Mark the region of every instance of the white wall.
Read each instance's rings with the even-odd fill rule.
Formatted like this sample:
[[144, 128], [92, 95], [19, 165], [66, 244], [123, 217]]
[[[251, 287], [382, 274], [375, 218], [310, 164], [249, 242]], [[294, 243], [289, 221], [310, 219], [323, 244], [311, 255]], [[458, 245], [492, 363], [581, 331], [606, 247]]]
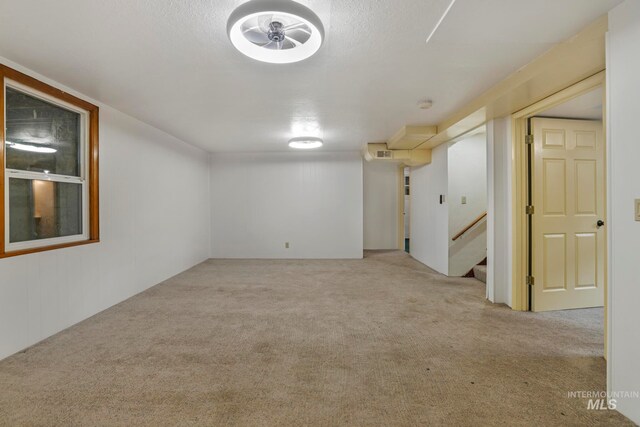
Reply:
[[448, 274], [449, 266], [449, 228], [448, 197], [443, 205], [439, 204], [439, 195], [447, 195], [448, 187], [448, 144], [442, 144], [434, 149], [432, 155], [432, 163], [425, 166], [412, 168], [411, 177], [411, 254], [414, 258], [442, 274]]
[[512, 235], [512, 154], [511, 117], [505, 117], [490, 121], [487, 125], [487, 213], [487, 298], [494, 303], [502, 303], [512, 306], [512, 248], [513, 244]]
[[[640, 44], [640, 1], [628, 0], [612, 10], [609, 16], [608, 55], [608, 120], [609, 132], [608, 145], [609, 177], [608, 184], [609, 212], [608, 216], [609, 254], [609, 333], [610, 342], [608, 362], [609, 370], [609, 391], [640, 391], [640, 308], [640, 278], [638, 265], [640, 260], [640, 222], [634, 222], [634, 199], [640, 198], [640, 145], [637, 122], [640, 112], [640, 56], [637, 51]], [[640, 398], [618, 399], [617, 409], [636, 423], [640, 423]]]
[[[243, 153], [215, 154], [211, 156], [212, 244], [212, 257], [219, 258], [363, 258], [363, 171], [361, 154], [357, 152], [328, 153], [324, 152], [287, 152], [283, 153]], [[290, 242], [290, 249], [285, 249], [285, 242]]]
[[[209, 176], [209, 167], [206, 154], [158, 130], [104, 105], [100, 105], [100, 195], [101, 243], [0, 260], [0, 360], [138, 293], [208, 258], [210, 241]], [[5, 64], [80, 96], [72, 90], [50, 81], [4, 59], [0, 59]]]
[[[449, 235], [452, 237], [481, 214], [485, 212], [487, 207], [487, 159], [486, 133], [480, 133], [461, 140], [450, 145], [448, 156], [448, 171], [449, 183], [448, 187], [449, 201]], [[461, 199], [465, 195], [468, 203], [463, 204]]]
[[364, 249], [371, 250], [397, 249], [398, 243], [397, 235], [398, 229], [398, 171], [399, 165], [394, 163], [377, 162], [364, 162]]
[[[487, 241], [486, 222], [480, 223], [455, 242], [451, 241], [453, 237], [487, 210], [487, 154], [486, 133], [480, 133], [461, 140], [450, 145], [448, 155], [448, 167], [449, 247], [449, 276], [463, 276], [486, 257]], [[462, 197], [466, 197], [466, 204], [462, 204]]]

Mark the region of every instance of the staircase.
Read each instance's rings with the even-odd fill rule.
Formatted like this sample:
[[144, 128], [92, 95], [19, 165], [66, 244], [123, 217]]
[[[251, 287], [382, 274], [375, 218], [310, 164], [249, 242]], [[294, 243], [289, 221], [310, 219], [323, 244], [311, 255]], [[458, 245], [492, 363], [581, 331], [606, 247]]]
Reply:
[[487, 258], [486, 258], [475, 266], [463, 277], [471, 278], [475, 278], [481, 282], [486, 283], [487, 277]]
[[473, 271], [474, 277], [484, 283], [486, 283], [487, 270], [487, 266], [485, 265], [476, 265], [473, 269]]
[[451, 239], [449, 246], [449, 268], [448, 275], [455, 277], [473, 277], [473, 267], [477, 264], [483, 264], [482, 260], [487, 257], [487, 213], [485, 212], [464, 228]]

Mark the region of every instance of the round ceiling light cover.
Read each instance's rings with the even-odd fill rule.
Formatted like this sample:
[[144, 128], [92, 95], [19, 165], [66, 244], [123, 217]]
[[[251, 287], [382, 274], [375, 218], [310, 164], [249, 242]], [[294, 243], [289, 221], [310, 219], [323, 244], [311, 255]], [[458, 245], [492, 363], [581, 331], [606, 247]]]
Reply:
[[289, 147], [297, 149], [314, 149], [319, 148], [323, 146], [323, 141], [321, 138], [313, 137], [297, 137], [299, 138], [294, 138], [289, 141]]
[[227, 27], [228, 35], [233, 45], [245, 55], [258, 61], [281, 64], [292, 63], [304, 60], [315, 54], [321, 47], [324, 37], [324, 28], [321, 21], [313, 11], [302, 4], [289, 0], [252, 0], [238, 7], [229, 18]]

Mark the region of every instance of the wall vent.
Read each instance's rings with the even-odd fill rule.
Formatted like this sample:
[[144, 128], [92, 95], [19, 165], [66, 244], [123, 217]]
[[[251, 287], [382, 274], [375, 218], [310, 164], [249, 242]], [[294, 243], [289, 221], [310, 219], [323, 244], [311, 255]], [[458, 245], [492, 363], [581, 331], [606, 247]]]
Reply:
[[377, 161], [385, 163], [392, 163], [403, 164], [406, 166], [419, 166], [431, 163], [431, 150], [389, 150], [386, 143], [369, 143], [363, 146], [363, 157], [368, 162], [372, 162]]

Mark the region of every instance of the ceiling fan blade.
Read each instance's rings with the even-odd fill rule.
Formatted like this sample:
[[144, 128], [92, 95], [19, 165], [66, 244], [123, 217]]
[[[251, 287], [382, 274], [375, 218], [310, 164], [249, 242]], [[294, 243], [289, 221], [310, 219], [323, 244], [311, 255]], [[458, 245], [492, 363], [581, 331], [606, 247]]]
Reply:
[[270, 42], [261, 45], [259, 46], [268, 49], [274, 50], [278, 48], [277, 47], [274, 41], [268, 41]]
[[300, 45], [301, 43], [292, 38], [287, 36], [284, 41], [285, 46], [284, 44], [283, 48], [287, 49], [294, 48]]
[[267, 34], [263, 32], [258, 28], [257, 28], [244, 32], [244, 36], [251, 42], [259, 45], [268, 43], [270, 41]]
[[245, 28], [242, 29], [243, 34], [248, 32], [250, 31], [259, 30], [260, 32], [260, 27], [256, 25], [257, 26], [253, 26]]
[[264, 33], [268, 33], [270, 29], [270, 25], [274, 20], [274, 16], [272, 15], [262, 15], [258, 17], [258, 25], [260, 28]]
[[284, 29], [287, 30], [291, 30], [296, 29], [301, 27], [305, 27], [307, 25], [303, 22], [297, 22], [290, 25], [285, 26]]
[[305, 27], [301, 27], [303, 28], [296, 28], [292, 30], [291, 31], [303, 33], [309, 36], [310, 37], [312, 32]]
[[294, 40], [299, 44], [303, 44], [309, 40], [311, 36], [308, 32], [301, 29], [293, 29], [295, 30], [291, 30], [286, 33], [287, 38]]

